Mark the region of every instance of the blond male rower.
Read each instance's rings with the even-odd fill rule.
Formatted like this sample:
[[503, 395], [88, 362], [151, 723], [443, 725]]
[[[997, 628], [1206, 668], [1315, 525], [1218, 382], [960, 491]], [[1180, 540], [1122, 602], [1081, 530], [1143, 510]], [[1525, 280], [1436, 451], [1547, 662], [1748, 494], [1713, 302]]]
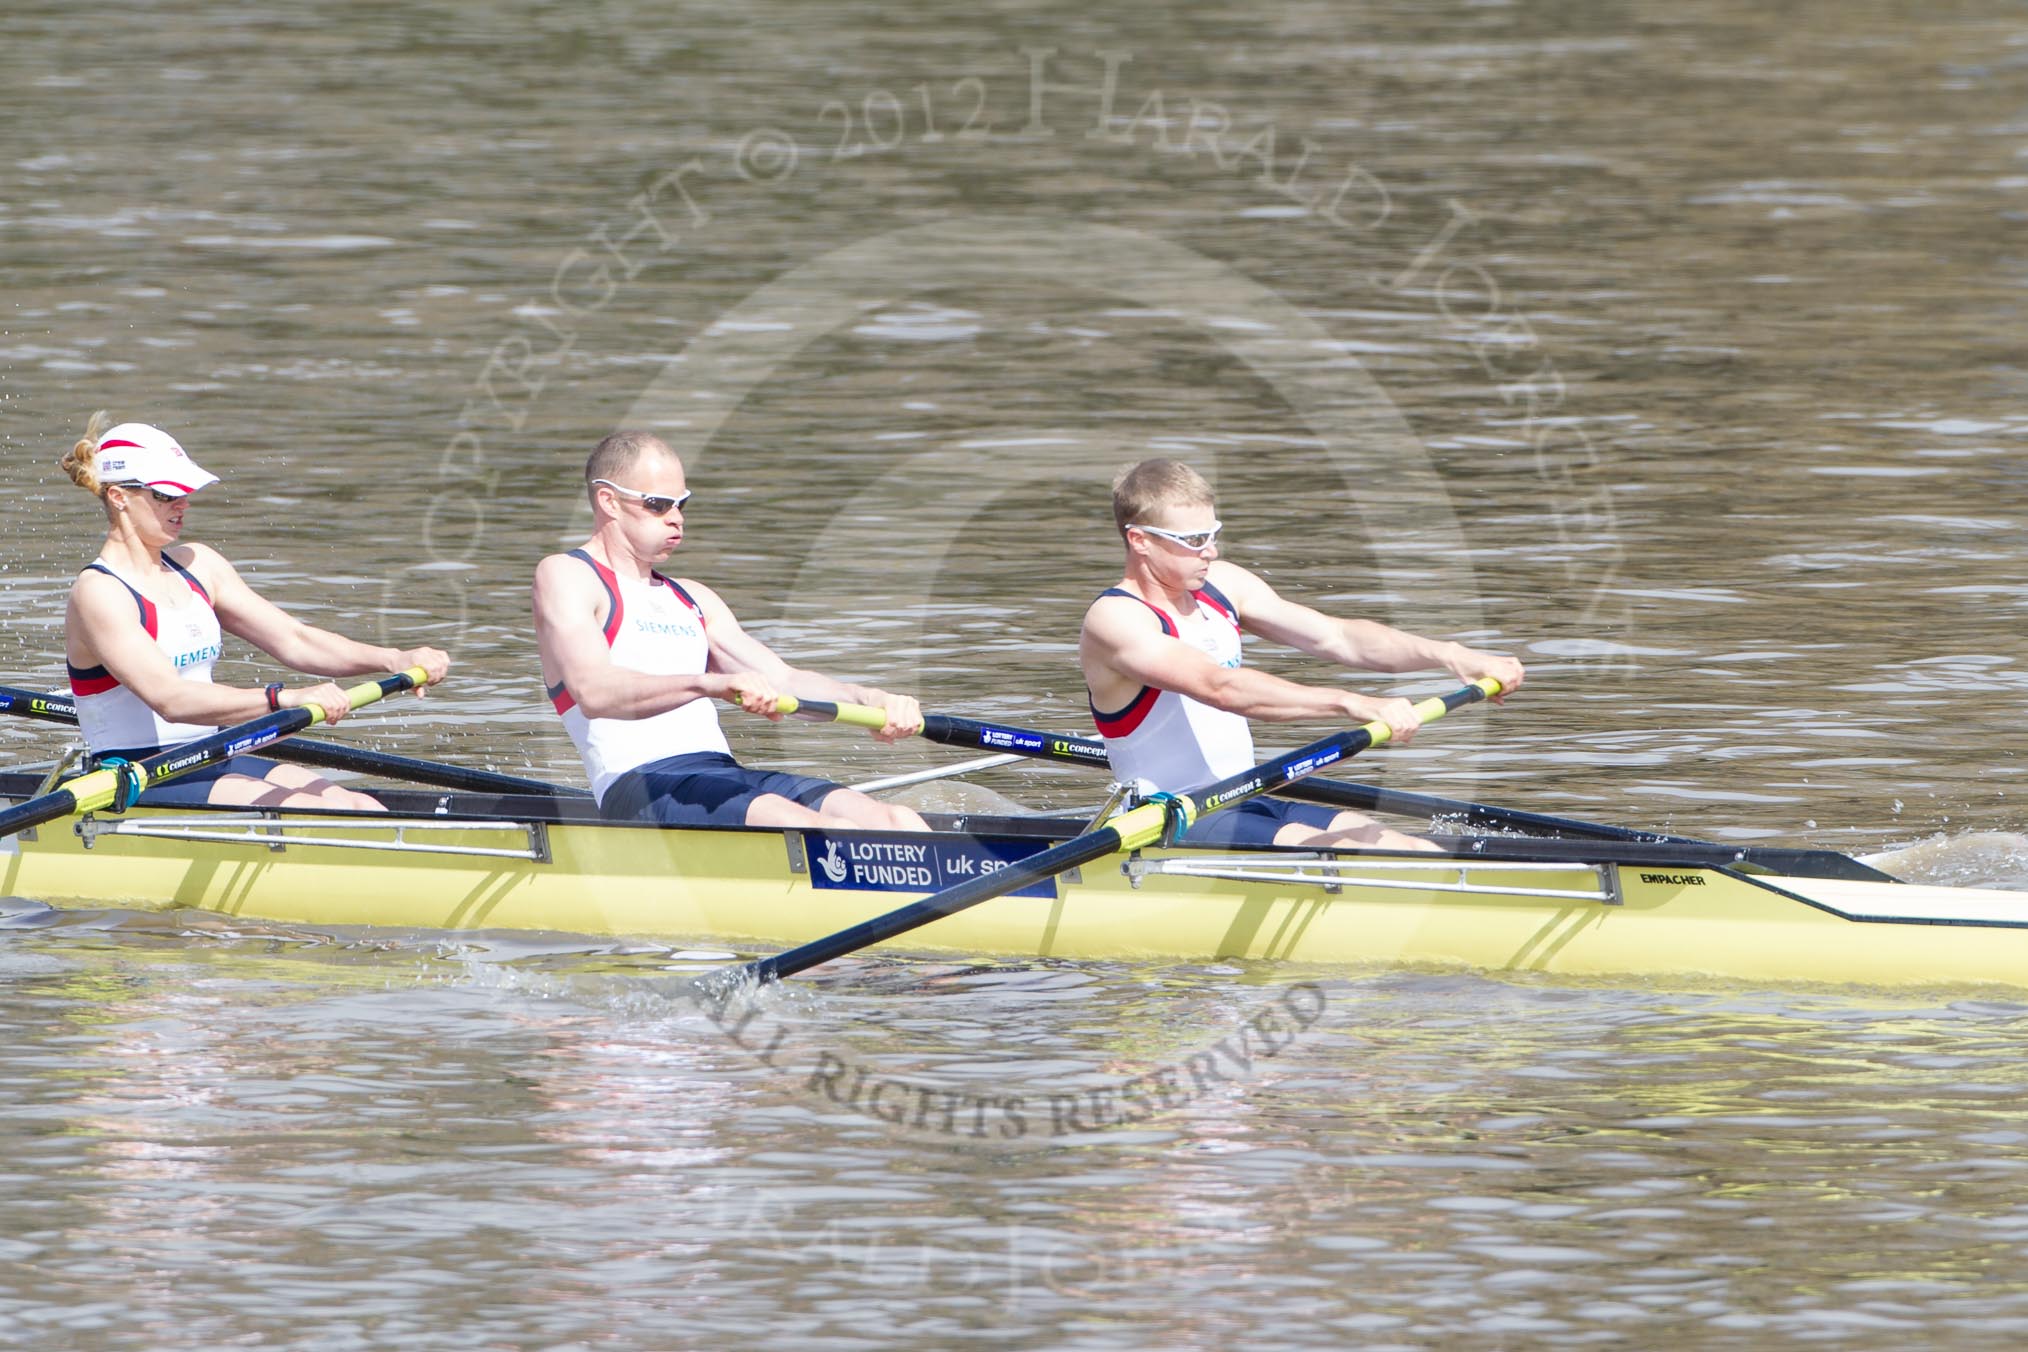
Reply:
[[[71, 585], [65, 624], [66, 657], [81, 730], [93, 760], [136, 759], [274, 710], [316, 704], [333, 723], [350, 710], [344, 690], [328, 680], [300, 686], [232, 687], [212, 681], [223, 632], [241, 637], [292, 669], [343, 677], [422, 666], [432, 684], [446, 676], [450, 658], [436, 648], [397, 649], [368, 645], [296, 620], [254, 591], [226, 558], [202, 543], [179, 543], [192, 498], [219, 479], [193, 462], [173, 436], [150, 424], [126, 423], [108, 428], [100, 411], [61, 463], [71, 480], [99, 499], [108, 527], [100, 552]], [[240, 754], [143, 792], [139, 802], [152, 805], [212, 804], [379, 810], [377, 799], [330, 782], [310, 770]]]
[[[1146, 791], [1184, 792], [1243, 771], [1256, 762], [1248, 719], [1386, 723], [1398, 743], [1410, 740], [1420, 722], [1412, 702], [1293, 682], [1241, 666], [1241, 632], [1249, 632], [1344, 667], [1392, 674], [1441, 667], [1463, 680], [1494, 676], [1508, 693], [1523, 683], [1523, 665], [1514, 658], [1421, 637], [1364, 619], [1337, 619], [1282, 597], [1254, 573], [1217, 557], [1218, 522], [1211, 488], [1195, 470], [1171, 459], [1150, 459], [1121, 471], [1113, 483], [1113, 513], [1126, 553], [1124, 576], [1089, 607], [1082, 626], [1080, 656], [1093, 716], [1117, 779]], [[1202, 818], [1186, 835], [1192, 842], [1430, 849], [1431, 845], [1355, 814], [1259, 796]]]
[[533, 584], [536, 629], [546, 689], [579, 751], [603, 815], [609, 818], [682, 825], [833, 826], [927, 830], [917, 813], [818, 778], [746, 769], [732, 758], [712, 700], [723, 699], [776, 720], [777, 695], [874, 705], [888, 715], [875, 739], [892, 742], [918, 731], [923, 721], [916, 700], [792, 667], [742, 627], [724, 601], [703, 583], [656, 572], [684, 540], [684, 505], [690, 497], [681, 460], [664, 442], [647, 432], [621, 431], [601, 440], [586, 462], [585, 479], [595, 530], [584, 546], [542, 560]]

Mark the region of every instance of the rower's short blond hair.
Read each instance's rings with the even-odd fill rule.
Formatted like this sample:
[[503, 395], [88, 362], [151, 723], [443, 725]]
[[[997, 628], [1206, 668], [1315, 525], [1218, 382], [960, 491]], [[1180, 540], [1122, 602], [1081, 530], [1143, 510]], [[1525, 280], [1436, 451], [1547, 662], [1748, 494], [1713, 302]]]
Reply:
[[1129, 525], [1148, 523], [1149, 517], [1170, 506], [1213, 506], [1215, 499], [1211, 486], [1196, 470], [1181, 462], [1166, 458], [1151, 458], [1120, 470], [1113, 480], [1112, 503], [1115, 523], [1123, 538]]
[[662, 439], [650, 432], [642, 430], [623, 430], [611, 434], [600, 441], [588, 457], [584, 473], [588, 496], [595, 494], [594, 481], [601, 479], [616, 481], [623, 477], [644, 455], [659, 453], [674, 457], [675, 453]]

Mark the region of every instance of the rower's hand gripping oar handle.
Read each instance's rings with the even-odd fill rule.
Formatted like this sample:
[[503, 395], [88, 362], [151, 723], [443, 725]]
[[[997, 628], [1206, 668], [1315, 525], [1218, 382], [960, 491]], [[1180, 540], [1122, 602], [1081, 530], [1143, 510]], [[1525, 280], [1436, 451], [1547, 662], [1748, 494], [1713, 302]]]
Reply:
[[817, 722], [827, 721], [876, 730], [884, 728], [887, 723], [886, 711], [872, 706], [800, 698], [782, 693], [777, 696], [776, 712], [782, 715]]
[[[133, 763], [121, 762], [84, 775], [66, 785], [78, 802], [75, 811], [109, 810], [123, 813], [147, 789], [183, 773], [264, 747], [299, 731], [327, 721], [322, 705], [308, 703], [279, 711]], [[391, 695], [429, 684], [428, 671], [414, 666], [401, 672], [345, 690], [349, 710], [355, 711]]]
[[[870, 706], [801, 698], [781, 692], [776, 697], [774, 714], [814, 722], [835, 722], [877, 729], [886, 726], [885, 712]], [[736, 690], [719, 697], [735, 707], [742, 707], [743, 700]]]
[[[863, 728], [878, 734], [890, 724], [887, 710], [872, 706], [801, 698], [781, 693], [777, 697], [775, 714], [808, 721], [830, 722]], [[910, 735], [921, 733], [924, 729], [918, 726]]]
[[[413, 689], [423, 689], [431, 683], [428, 671], [419, 665], [372, 682], [363, 683], [346, 691], [349, 710], [354, 711], [392, 695]], [[326, 721], [323, 709], [318, 706], [310, 706], [312, 726]]]

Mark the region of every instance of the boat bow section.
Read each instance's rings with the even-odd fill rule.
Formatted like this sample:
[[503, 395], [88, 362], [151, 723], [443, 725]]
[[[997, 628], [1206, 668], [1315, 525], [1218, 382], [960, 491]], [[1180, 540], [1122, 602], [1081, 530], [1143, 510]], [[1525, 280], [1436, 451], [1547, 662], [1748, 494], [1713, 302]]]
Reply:
[[2012, 929], [2028, 928], [2028, 892], [1830, 879], [1755, 879], [1774, 891], [1848, 921], [1907, 926], [1953, 926]]

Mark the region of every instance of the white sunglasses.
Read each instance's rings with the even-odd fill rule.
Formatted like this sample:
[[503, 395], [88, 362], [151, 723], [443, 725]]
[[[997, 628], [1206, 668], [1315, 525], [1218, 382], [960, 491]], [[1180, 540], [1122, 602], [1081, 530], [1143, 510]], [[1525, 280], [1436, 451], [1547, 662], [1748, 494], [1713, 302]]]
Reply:
[[1210, 529], [1190, 532], [1179, 532], [1138, 524], [1129, 525], [1127, 529], [1136, 530], [1165, 539], [1193, 552], [1202, 550], [1214, 544], [1222, 526], [1222, 522], [1214, 521]]
[[689, 490], [679, 496], [653, 495], [619, 485], [608, 480], [601, 478], [592, 480], [595, 485], [602, 485], [639, 502], [653, 515], [664, 515], [672, 508], [682, 508], [693, 495]]

